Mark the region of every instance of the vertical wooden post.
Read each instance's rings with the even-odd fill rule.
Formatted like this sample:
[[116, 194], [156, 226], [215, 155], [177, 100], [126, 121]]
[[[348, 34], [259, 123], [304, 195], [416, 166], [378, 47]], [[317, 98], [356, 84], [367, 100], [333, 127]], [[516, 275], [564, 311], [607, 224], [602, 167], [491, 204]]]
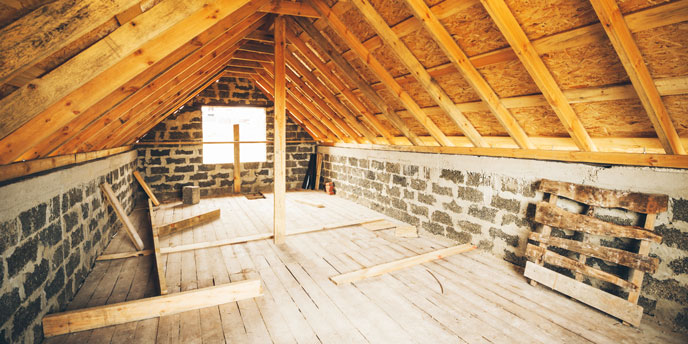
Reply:
[[[638, 290], [629, 292], [628, 301], [632, 303], [637, 304], [640, 294], [640, 288], [642, 286], [644, 275], [643, 271], [632, 269], [630, 272], [630, 277], [629, 281], [635, 285], [638, 286]], [[657, 214], [647, 214], [645, 220], [644, 229], [650, 231], [654, 231], [654, 225]], [[649, 254], [650, 246], [650, 242], [646, 240], [641, 240], [639, 249], [638, 254], [641, 255], [646, 256]]]
[[286, 81], [285, 74], [286, 70], [285, 61], [285, 52], [286, 48], [285, 35], [286, 26], [284, 17], [280, 15], [275, 18], [274, 29], [274, 98], [274, 199], [274, 244], [280, 244], [284, 243], [286, 220], [285, 198], [286, 186], [286, 164], [285, 160], [286, 142], [286, 121], [285, 105], [286, 95]]
[[[542, 228], [541, 232], [541, 236], [544, 238], [549, 238], [551, 231], [551, 227], [547, 225], [543, 225]], [[549, 199], [549, 203], [555, 205], [555, 207], [558, 199], [558, 195], [551, 193], [550, 194]], [[539, 261], [535, 262], [536, 263], [541, 266], [545, 265], [544, 264], [541, 257]], [[531, 280], [530, 283], [532, 286], [536, 286], [537, 284], [536, 280]], [[546, 250], [547, 246], [548, 245], [541, 242], [540, 242], [539, 246], [545, 248]]]
[[234, 124], [233, 129], [233, 141], [235, 141], [233, 146], [234, 156], [234, 179], [233, 181], [234, 193], [241, 193], [241, 174], [240, 151], [240, 143], [239, 145], [240, 137], [239, 124]]
[[316, 191], [319, 190], [321, 173], [322, 161], [323, 156], [322, 153], [317, 153], [316, 160], [316, 172], [315, 185], [314, 183], [315, 188], [314, 188]]

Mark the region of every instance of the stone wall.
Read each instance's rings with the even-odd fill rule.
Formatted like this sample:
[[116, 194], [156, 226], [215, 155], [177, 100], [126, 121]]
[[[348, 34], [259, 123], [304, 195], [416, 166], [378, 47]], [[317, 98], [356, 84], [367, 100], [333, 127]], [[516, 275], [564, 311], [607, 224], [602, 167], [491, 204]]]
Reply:
[[[231, 193], [233, 189], [233, 164], [203, 164], [203, 149], [200, 145], [161, 145], [140, 147], [138, 168], [156, 195], [163, 200], [181, 197], [181, 187], [188, 185], [200, 186], [202, 196], [211, 196]], [[202, 118], [200, 106], [205, 104], [234, 106], [245, 105], [266, 107], [266, 119], [267, 141], [274, 140], [274, 113], [273, 104], [248, 80], [228, 77], [222, 79], [202, 92], [197, 98], [178, 112], [168, 117], [143, 137], [142, 141], [202, 141]], [[241, 169], [242, 185], [242, 192], [273, 191], [273, 145], [269, 143], [266, 147], [267, 162], [242, 163]], [[315, 143], [288, 143], [286, 155], [287, 175], [287, 189], [299, 189], [306, 173], [310, 153], [315, 153]], [[286, 126], [286, 140], [313, 141], [308, 133], [288, 118]]]
[[[671, 323], [675, 329], [688, 332], [688, 170], [628, 167], [601, 167], [591, 165], [499, 158], [381, 151], [332, 147], [318, 147], [319, 152], [324, 153], [323, 182], [333, 181], [338, 195], [400, 220], [417, 226], [431, 233], [448, 237], [459, 243], [472, 243], [481, 249], [516, 265], [525, 266], [524, 255], [528, 234], [537, 227], [532, 221], [535, 203], [543, 200], [543, 194], [537, 191], [537, 183], [541, 178], [583, 184], [604, 188], [666, 194], [670, 196], [669, 210], [657, 217], [655, 229], [663, 238], [663, 244], [651, 244], [651, 254], [659, 257], [661, 262], [657, 272], [645, 277], [639, 304], [655, 319]], [[605, 220], [627, 225], [642, 225], [643, 218], [636, 214], [615, 209], [597, 209], [594, 215]], [[627, 273], [628, 269], [607, 264], [603, 261], [591, 258], [588, 263], [607, 272]], [[603, 245], [628, 249], [629, 241], [597, 239]], [[591, 280], [585, 281], [621, 296], [625, 295], [613, 286]], [[580, 212], [583, 208], [575, 202], [560, 200], [559, 205], [572, 211]], [[575, 233], [555, 230], [552, 235], [572, 238]]]
[[136, 163], [136, 152], [128, 152], [76, 166], [70, 167], [0, 186], [0, 248], [0, 342], [39, 342], [43, 339], [41, 321], [45, 314], [64, 310], [82, 284], [93, 265], [96, 257], [100, 255], [120, 226], [113, 209], [108, 204], [98, 185], [104, 182], [109, 182], [128, 213], [133, 209], [134, 196], [138, 189], [132, 176]]

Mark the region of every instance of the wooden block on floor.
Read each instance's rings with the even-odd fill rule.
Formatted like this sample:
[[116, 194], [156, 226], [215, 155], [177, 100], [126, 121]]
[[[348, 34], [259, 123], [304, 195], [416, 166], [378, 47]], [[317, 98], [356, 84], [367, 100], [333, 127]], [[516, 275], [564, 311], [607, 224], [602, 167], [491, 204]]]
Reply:
[[198, 204], [200, 201], [200, 187], [196, 186], [184, 186], [182, 191], [183, 193], [183, 204], [191, 205]]
[[142, 320], [194, 310], [262, 296], [261, 280], [249, 280], [193, 290], [172, 294], [84, 309], [46, 315], [43, 319], [43, 329], [45, 337], [49, 337]]
[[418, 231], [416, 226], [398, 226], [396, 227], [395, 228], [395, 236], [400, 237], [413, 238], [417, 238], [418, 236]]
[[244, 194], [245, 197], [250, 200], [259, 199], [264, 199], [265, 197], [261, 192], [257, 192], [255, 193], [250, 193]]
[[367, 229], [373, 231], [374, 231], [393, 228], [397, 226], [397, 224], [391, 222], [383, 219], [381, 219], [381, 220], [373, 222], [363, 224], [362, 226]]

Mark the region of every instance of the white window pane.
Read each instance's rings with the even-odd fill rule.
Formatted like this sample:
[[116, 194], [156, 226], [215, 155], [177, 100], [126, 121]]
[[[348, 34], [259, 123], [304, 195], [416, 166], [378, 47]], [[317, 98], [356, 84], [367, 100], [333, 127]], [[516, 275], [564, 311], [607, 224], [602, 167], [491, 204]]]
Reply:
[[[233, 141], [233, 124], [240, 124], [240, 141], [266, 141], [266, 113], [264, 108], [245, 107], [202, 106], [202, 114], [203, 142], [216, 142]], [[203, 164], [233, 163], [233, 144], [204, 144], [203, 159]], [[240, 148], [241, 162], [266, 162], [266, 144], [260, 143], [258, 144], [242, 144]]]

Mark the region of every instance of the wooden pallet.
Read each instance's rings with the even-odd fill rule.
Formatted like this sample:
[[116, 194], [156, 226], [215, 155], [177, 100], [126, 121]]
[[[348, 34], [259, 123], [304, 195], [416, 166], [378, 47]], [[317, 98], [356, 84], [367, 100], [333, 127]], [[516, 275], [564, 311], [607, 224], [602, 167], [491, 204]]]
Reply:
[[[648, 256], [650, 242], [661, 242], [662, 237], [653, 232], [656, 215], [667, 210], [668, 197], [664, 195], [616, 191], [556, 181], [542, 180], [539, 187], [540, 191], [549, 194], [549, 202], [538, 202], [534, 220], [543, 225], [540, 233], [532, 232], [528, 238], [540, 245], [527, 244], [526, 255], [530, 260], [526, 265], [524, 275], [531, 279], [531, 284], [540, 283], [607, 313], [635, 326], [640, 324], [643, 308], [637, 305], [644, 273], [654, 273], [659, 263], [658, 259]], [[621, 208], [646, 215], [644, 227], [624, 226], [611, 223], [592, 217], [595, 207], [614, 208]], [[589, 239], [590, 235], [631, 239], [639, 241], [639, 250], [635, 252], [612, 248], [591, 243]], [[586, 264], [587, 257], [594, 257], [612, 263], [631, 268], [628, 277], [612, 274]], [[625, 299], [583, 283], [584, 275], [613, 284], [628, 292], [629, 296]], [[585, 214], [572, 213], [556, 206], [558, 197], [564, 197], [587, 205]], [[582, 241], [551, 236], [551, 227], [582, 232]], [[544, 267], [545, 264], [570, 270], [576, 278], [571, 278]], [[550, 246], [569, 251], [572, 256], [578, 255], [578, 259], [573, 259], [549, 250]]]

